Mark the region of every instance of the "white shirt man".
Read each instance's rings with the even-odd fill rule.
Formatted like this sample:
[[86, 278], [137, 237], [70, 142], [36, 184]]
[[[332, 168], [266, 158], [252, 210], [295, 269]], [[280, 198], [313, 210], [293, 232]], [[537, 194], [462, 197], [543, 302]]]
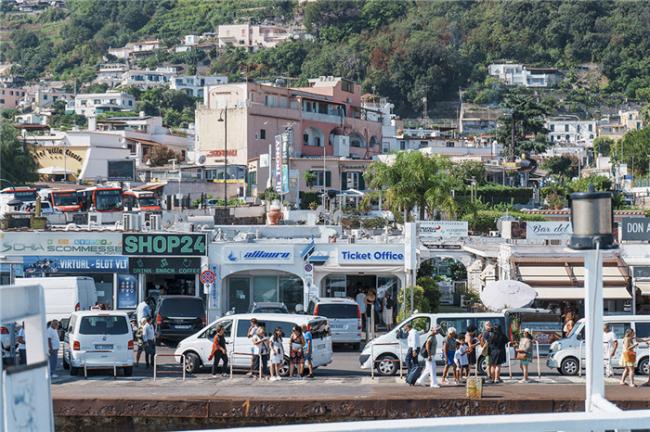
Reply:
[[58, 354], [60, 344], [59, 335], [57, 331], [58, 327], [58, 322], [55, 320], [53, 320], [50, 327], [48, 327], [46, 332], [48, 340], [49, 357], [50, 373], [51, 378], [55, 378], [59, 376], [55, 374], [57, 366]]
[[415, 328], [411, 328], [408, 333], [407, 340], [407, 348], [411, 349], [414, 351], [419, 348], [419, 336], [418, 332]]
[[146, 342], [150, 341], [155, 342], [155, 333], [154, 328], [151, 322], [147, 322], [144, 326], [143, 329], [143, 333], [142, 338], [144, 342]]
[[366, 305], [365, 301], [366, 299], [366, 295], [362, 292], [360, 291], [356, 296], [356, 301], [360, 308], [362, 316], [365, 315], [366, 311]]
[[137, 322], [140, 323], [145, 318], [151, 316], [151, 309], [147, 302], [143, 300], [143, 301], [139, 303], [136, 309], [137, 318]]
[[605, 359], [606, 376], [609, 377], [613, 376], [612, 366], [612, 362], [618, 347], [618, 341], [616, 336], [609, 325], [605, 323], [603, 337], [604, 361]]

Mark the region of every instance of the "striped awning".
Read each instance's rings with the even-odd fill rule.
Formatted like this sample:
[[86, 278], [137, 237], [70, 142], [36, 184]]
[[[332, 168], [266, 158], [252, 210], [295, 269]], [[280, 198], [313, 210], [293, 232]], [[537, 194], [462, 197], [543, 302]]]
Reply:
[[638, 281], [635, 283], [635, 287], [641, 291], [641, 295], [648, 296], [650, 296], [650, 281]]
[[[585, 292], [584, 288], [564, 287], [535, 287], [537, 294], [537, 299], [546, 300], [558, 300], [562, 299], [567, 300], [571, 300], [584, 299]], [[630, 293], [623, 287], [608, 287], [603, 289], [603, 299], [630, 299], [631, 297]]]

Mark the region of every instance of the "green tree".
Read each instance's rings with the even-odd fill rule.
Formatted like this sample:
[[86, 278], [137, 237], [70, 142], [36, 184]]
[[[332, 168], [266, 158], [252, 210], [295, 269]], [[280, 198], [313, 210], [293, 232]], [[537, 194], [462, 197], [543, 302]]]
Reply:
[[385, 190], [384, 196], [389, 207], [396, 214], [403, 210], [406, 215], [417, 206], [419, 211], [419, 218], [424, 219], [426, 214], [432, 215], [441, 210], [454, 215], [457, 209], [451, 190], [460, 186], [458, 180], [449, 174], [451, 170], [451, 163], [448, 159], [436, 156], [428, 156], [416, 151], [414, 152], [402, 152], [397, 154], [393, 163], [389, 164], [378, 161], [372, 162], [364, 174], [367, 183], [372, 189]]
[[12, 125], [5, 121], [0, 124], [0, 136], [1, 140], [0, 147], [0, 177], [9, 181], [16, 185], [20, 185], [38, 180], [38, 165], [30, 151], [18, 137], [18, 132]]
[[543, 166], [550, 174], [554, 174], [566, 179], [570, 179], [578, 175], [578, 166], [579, 162], [577, 158], [566, 155], [554, 156], [549, 158], [544, 161]]
[[163, 145], [155, 145], [151, 150], [148, 155], [148, 161], [150, 166], [163, 166], [169, 164], [169, 160], [174, 159], [179, 160], [179, 156], [176, 152], [169, 148]]
[[649, 173], [650, 155], [650, 125], [640, 130], [634, 130], [626, 133], [622, 139], [618, 141], [613, 148], [613, 152], [616, 160], [628, 164], [628, 169], [638, 176], [642, 176]]
[[616, 142], [612, 138], [608, 137], [598, 137], [593, 140], [593, 147], [595, 151], [596, 155], [609, 156], [612, 148]]
[[466, 160], [459, 163], [454, 164], [452, 170], [452, 175], [465, 182], [469, 180], [474, 179], [478, 185], [484, 185], [487, 181], [487, 172], [483, 162]]
[[523, 143], [528, 141], [526, 137], [531, 136], [535, 137], [539, 134], [545, 134], [547, 131], [544, 126], [544, 119], [548, 112], [547, 107], [537, 101], [534, 95], [530, 91], [519, 89], [512, 89], [504, 98], [504, 106], [507, 114], [503, 116], [502, 126], [497, 129], [497, 137], [500, 142], [508, 143], [507, 157], [513, 162], [520, 152]]

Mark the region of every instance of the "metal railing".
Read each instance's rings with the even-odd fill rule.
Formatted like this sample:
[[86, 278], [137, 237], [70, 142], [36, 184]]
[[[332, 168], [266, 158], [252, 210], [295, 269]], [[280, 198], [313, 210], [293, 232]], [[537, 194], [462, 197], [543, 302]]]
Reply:
[[[261, 380], [262, 376], [262, 367], [261, 354], [246, 353], [242, 353], [234, 352], [235, 351], [231, 352], [231, 359], [233, 360], [230, 364], [230, 379], [233, 379], [233, 370], [234, 356], [236, 355], [240, 355], [253, 357], [257, 356], [258, 358], [258, 376]], [[251, 367], [251, 371], [252, 373], [252, 369]]]
[[375, 380], [374, 373], [377, 362], [374, 355], [374, 346], [389, 346], [398, 345], [399, 349], [399, 359], [386, 359], [381, 361], [397, 362], [399, 370], [400, 379], [403, 378], [403, 374], [402, 361], [403, 355], [402, 344], [399, 342], [394, 342], [392, 343], [371, 343], [370, 347], [371, 351], [371, 379]]
[[[154, 382], [157, 378], [157, 358], [160, 357], [177, 357], [177, 355], [175, 354], [163, 354], [155, 353], [157, 354], [154, 354], [153, 377]], [[185, 355], [181, 355], [182, 361], [182, 380], [185, 381], [186, 377], [186, 357]]]
[[[512, 347], [515, 354], [515, 361], [517, 352], [514, 348], [514, 344], [512, 342], [508, 342], [507, 346], [507, 358], [509, 373], [509, 379], [513, 379], [512, 356], [510, 353]], [[535, 346], [537, 370], [538, 379], [541, 378], [541, 363], [539, 351], [539, 344], [537, 340], [532, 340]]]
[[[87, 374], [88, 369], [106, 369], [106, 364], [93, 364], [93, 362], [89, 362], [84, 358], [83, 363], [84, 379], [88, 379], [88, 372]], [[84, 352], [84, 356], [88, 353], [112, 353], [112, 350], [91, 350]], [[116, 379], [117, 377], [117, 367], [116, 362], [113, 361], [112, 364], [113, 374], [113, 378]]]

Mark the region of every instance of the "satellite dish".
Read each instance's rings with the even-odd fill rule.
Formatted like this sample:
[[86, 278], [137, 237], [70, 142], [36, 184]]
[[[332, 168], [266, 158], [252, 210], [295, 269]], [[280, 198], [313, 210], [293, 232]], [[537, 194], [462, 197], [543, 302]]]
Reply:
[[480, 294], [481, 301], [487, 308], [493, 311], [500, 311], [507, 308], [522, 308], [530, 306], [537, 296], [537, 292], [530, 286], [522, 282], [514, 280], [501, 280], [499, 281], [491, 281], [487, 283], [485, 288]]
[[206, 160], [206, 156], [205, 155], [201, 155], [200, 157], [199, 155], [198, 162], [200, 164], [204, 164]]

